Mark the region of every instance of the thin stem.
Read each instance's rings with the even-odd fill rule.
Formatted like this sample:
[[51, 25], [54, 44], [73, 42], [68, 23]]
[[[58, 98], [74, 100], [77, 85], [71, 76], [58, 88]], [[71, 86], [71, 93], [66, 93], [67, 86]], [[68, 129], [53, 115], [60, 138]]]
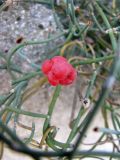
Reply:
[[70, 62], [74, 65], [73, 66], [83, 65], [88, 64], [96, 63], [104, 61], [110, 60], [116, 57], [114, 56], [116, 55], [108, 55], [110, 56], [106, 56], [93, 59], [87, 59], [83, 61], [75, 62]]
[[112, 28], [107, 18], [102, 9], [95, 0], [94, 2], [93, 2], [97, 10], [101, 16], [107, 28], [110, 29], [109, 34], [111, 41], [114, 53], [115, 51], [116, 53], [117, 45], [116, 40], [114, 34], [112, 30], [111, 31]]
[[61, 90], [61, 86], [60, 85], [56, 87], [54, 93], [54, 94], [50, 103], [48, 113], [49, 118], [45, 120], [43, 128], [43, 134], [45, 132], [48, 127], [49, 127], [51, 118], [55, 105], [56, 102], [58, 97]]
[[95, 81], [97, 77], [98, 72], [99, 74], [100, 68], [99, 66], [94, 72], [90, 80], [87, 91], [86, 92], [86, 96], [84, 97], [89, 98], [90, 94], [91, 96], [92, 89], [94, 85]]
[[6, 107], [5, 110], [6, 110], [20, 114], [21, 114], [34, 117], [37, 118], [48, 118], [48, 115], [36, 113], [31, 112], [20, 109], [19, 109], [12, 107]]

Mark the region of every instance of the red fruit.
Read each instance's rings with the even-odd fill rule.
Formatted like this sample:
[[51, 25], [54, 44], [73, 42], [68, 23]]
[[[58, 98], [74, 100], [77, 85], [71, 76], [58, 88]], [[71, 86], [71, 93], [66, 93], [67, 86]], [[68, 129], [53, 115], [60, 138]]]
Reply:
[[41, 67], [43, 73], [46, 74], [48, 74], [52, 67], [53, 63], [51, 60], [45, 60], [42, 65], [42, 69]]
[[71, 71], [65, 79], [59, 81], [60, 84], [63, 85], [68, 85], [72, 83], [73, 83], [73, 82], [76, 78], [77, 74], [75, 69], [73, 68], [72, 67]]
[[76, 70], [72, 67], [73, 66], [66, 61], [68, 60], [61, 56], [56, 56], [54, 57], [50, 60], [45, 60], [43, 64], [42, 65], [42, 70], [45, 75], [46, 73], [46, 75], [48, 78], [49, 83], [54, 86], [61, 84], [62, 85], [68, 85], [72, 83], [73, 83], [73, 82], [76, 78]]
[[52, 72], [49, 72], [48, 76], [48, 80], [51, 85], [55, 86], [59, 84], [59, 79], [58, 81]]
[[52, 58], [52, 61], [55, 63], [62, 62], [64, 62], [62, 61], [67, 62], [67, 59], [61, 56], [56, 56]]
[[55, 76], [56, 78], [60, 80], [65, 78], [66, 76], [67, 78], [68, 73], [69, 75], [70, 69], [69, 64], [65, 62], [60, 61], [62, 62], [60, 63], [61, 62], [57, 63], [54, 63], [53, 67], [52, 65], [52, 70], [51, 70]]

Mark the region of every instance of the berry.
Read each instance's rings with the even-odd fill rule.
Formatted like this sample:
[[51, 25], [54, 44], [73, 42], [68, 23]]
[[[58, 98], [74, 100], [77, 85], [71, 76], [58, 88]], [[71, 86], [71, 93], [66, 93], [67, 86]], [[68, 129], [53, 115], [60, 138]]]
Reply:
[[56, 63], [63, 62], [67, 62], [67, 59], [61, 56], [56, 56], [52, 58], [52, 61]]
[[48, 74], [48, 73], [51, 69], [52, 65], [52, 61], [50, 60], [45, 60], [42, 65], [42, 71], [44, 74]]
[[71, 71], [65, 79], [61, 80], [60, 79], [60, 84], [63, 85], [67, 85], [71, 84], [74, 80], [75, 78], [76, 80], [77, 73], [76, 75], [76, 71], [73, 67], [71, 70]]
[[56, 78], [60, 80], [61, 79], [65, 79], [63, 78], [67, 77], [68, 73], [69, 75], [70, 69], [67, 63], [65, 62], [60, 61], [62, 62], [57, 63], [59, 62], [55, 63], [54, 64], [52, 68], [52, 71]]
[[73, 68], [71, 64], [69, 64], [65, 58], [61, 56], [57, 56], [53, 57], [53, 58], [49, 60], [45, 60], [42, 65], [42, 72], [47, 76], [48, 80], [51, 85], [56, 86], [60, 84], [61, 85], [68, 85], [73, 83], [76, 78], [77, 74], [75, 69]]
[[49, 72], [48, 76], [48, 80], [51, 85], [55, 86], [59, 84], [59, 80], [57, 79], [56, 78], [52, 72]]

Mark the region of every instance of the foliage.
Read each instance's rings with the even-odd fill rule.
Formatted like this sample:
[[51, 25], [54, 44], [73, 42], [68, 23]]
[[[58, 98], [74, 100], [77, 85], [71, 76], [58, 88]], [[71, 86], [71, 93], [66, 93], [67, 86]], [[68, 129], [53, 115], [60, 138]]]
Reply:
[[[54, 157], [66, 159], [70, 159], [77, 158], [82, 159], [86, 157], [92, 157], [96, 159], [102, 159], [103, 156], [109, 157], [110, 160], [114, 158], [120, 159], [120, 146], [119, 142], [120, 138], [120, 121], [119, 114], [120, 104], [110, 97], [110, 93], [114, 95], [119, 92], [119, 81], [120, 59], [120, 48], [119, 23], [120, 25], [119, 16], [119, 3], [115, 0], [110, 1], [92, 0], [62, 0], [58, 1], [50, 0], [25, 0], [25, 3], [41, 3], [53, 10], [54, 19], [59, 30], [60, 30], [60, 34], [49, 38], [49, 39], [41, 41], [23, 41], [10, 50], [7, 57], [4, 53], [0, 52], [0, 58], [5, 59], [5, 64], [0, 66], [1, 70], [5, 69], [11, 76], [12, 86], [12, 90], [8, 94], [0, 96], [0, 103], [1, 107], [0, 118], [0, 156], [2, 157], [5, 143], [12, 149], [18, 152], [24, 153], [32, 157], [37, 160], [43, 157]], [[56, 130], [57, 126], [52, 126], [51, 121], [52, 114], [61, 89], [60, 85], [56, 87], [46, 115], [24, 111], [21, 107], [23, 103], [39, 90], [44, 85], [48, 83], [46, 78], [39, 69], [35, 69], [33, 72], [27, 73], [23, 73], [19, 66], [13, 62], [13, 56], [18, 53], [17, 51], [26, 46], [47, 43], [62, 37], [64, 38], [64, 42], [55, 47], [52, 52], [52, 57], [55, 55], [60, 55], [66, 57], [69, 61], [76, 69], [78, 72], [78, 77], [88, 76], [90, 80], [87, 85], [87, 89], [85, 95], [83, 103], [73, 123], [70, 134], [68, 136], [67, 142], [63, 143], [55, 140]], [[43, 136], [39, 145], [36, 144], [37, 151], [28, 147], [15, 133], [15, 127], [11, 130], [8, 125], [8, 123], [14, 114], [14, 123], [18, 123], [18, 118], [20, 114], [33, 117], [44, 118], [45, 120], [43, 128]], [[103, 128], [95, 128], [95, 132], [102, 132], [102, 135], [90, 150], [86, 150], [78, 149], [84, 136], [99, 108], [101, 109], [102, 115], [104, 120], [104, 124]], [[104, 143], [110, 141], [113, 145], [113, 151], [108, 152], [95, 150], [98, 145], [102, 142], [105, 137]], [[27, 139], [27, 144], [32, 143], [35, 130], [35, 125], [33, 122], [31, 130], [31, 135]], [[28, 86], [30, 80], [37, 76], [41, 77], [31, 86]], [[44, 151], [40, 148], [45, 144], [54, 150], [52, 151]], [[108, 117], [107, 116], [110, 112], [113, 129], [109, 126]], [[3, 3], [0, 9], [0, 13], [6, 7], [7, 3]], [[89, 103], [94, 106], [88, 110], [85, 106]], [[81, 121], [81, 117], [88, 111], [87, 115]], [[114, 138], [114, 134], [117, 139], [118, 144], [115, 143]], [[73, 147], [72, 141], [76, 137], [76, 141]], [[95, 98], [95, 94], [99, 95], [97, 99]], [[77, 90], [76, 92], [77, 96], [79, 93]], [[49, 53], [47, 58], [50, 58]], [[85, 67], [88, 66], [89, 70]], [[84, 72], [82, 70], [84, 66]]]

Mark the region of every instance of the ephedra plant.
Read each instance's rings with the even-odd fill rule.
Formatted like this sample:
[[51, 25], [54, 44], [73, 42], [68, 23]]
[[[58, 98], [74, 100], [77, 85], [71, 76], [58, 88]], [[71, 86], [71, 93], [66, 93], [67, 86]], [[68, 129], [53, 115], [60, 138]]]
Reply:
[[[61, 0], [57, 1], [53, 0], [25, 0], [24, 3], [31, 3], [33, 6], [36, 2], [44, 5], [53, 11], [54, 19], [59, 31], [59, 34], [42, 41], [27, 41], [20, 39], [17, 41], [17, 45], [9, 50], [7, 55], [0, 50], [0, 58], [4, 60], [4, 64], [0, 64], [0, 69], [8, 72], [11, 77], [12, 84], [11, 85], [12, 90], [7, 93], [0, 96], [0, 153], [1, 159], [4, 152], [4, 143], [11, 149], [17, 152], [23, 153], [37, 160], [46, 157], [49, 159], [82, 159], [91, 157], [94, 159], [105, 159], [102, 157], [107, 157], [109, 160], [114, 159], [120, 159], [120, 112], [119, 114], [120, 106], [119, 96], [120, 90], [119, 84], [120, 76], [120, 35], [119, 31], [120, 19], [120, 4], [119, 0], [113, 0], [109, 1], [105, 0]], [[56, 102], [59, 97], [62, 87], [68, 87], [77, 83], [76, 95], [79, 96], [83, 103], [80, 107], [78, 112], [71, 124], [71, 131], [68, 135], [68, 139], [64, 143], [56, 140], [57, 126], [53, 126], [51, 123], [53, 112], [56, 106]], [[30, 45], [32, 46], [52, 42], [62, 37], [64, 41], [52, 49], [52, 53], [47, 55], [47, 58], [42, 60], [42, 67], [39, 67], [33, 71], [24, 73], [17, 64], [14, 63], [13, 59], [20, 49]], [[35, 144], [34, 148], [29, 145], [33, 143], [35, 130], [35, 124], [33, 123], [30, 136], [26, 138], [26, 141], [20, 139], [15, 130], [15, 125], [10, 128], [9, 123], [13, 118], [14, 124], [18, 124], [18, 119], [21, 114], [28, 116], [40, 118], [44, 118], [45, 119], [42, 132], [43, 134], [40, 142], [34, 142]], [[23, 110], [22, 107], [25, 101], [29, 100], [40, 88], [46, 84], [50, 87], [53, 86], [54, 91], [49, 104], [47, 114], [36, 113]], [[102, 117], [104, 121], [104, 124], [102, 128], [98, 127], [94, 128], [94, 132], [101, 132], [102, 134], [96, 142], [92, 145], [90, 149], [84, 150], [80, 147], [86, 133], [94, 118], [97, 114], [98, 109], [102, 113]], [[84, 97], [80, 96], [79, 84], [77, 79], [85, 78], [86, 76], [90, 79], [86, 86], [85, 93], [81, 93]], [[96, 148], [99, 144], [103, 145], [109, 141], [113, 146], [112, 150], [108, 151], [102, 150], [96, 150]], [[1, 5], [0, 12], [2, 13], [3, 9], [8, 5], [6, 0]], [[31, 84], [28, 82], [35, 77], [36, 81]], [[40, 148], [45, 145], [45, 150]], [[29, 61], [31, 65], [37, 65]], [[109, 124], [113, 123], [111, 128]], [[23, 126], [24, 129], [28, 127]], [[83, 115], [87, 112], [86, 116]]]

